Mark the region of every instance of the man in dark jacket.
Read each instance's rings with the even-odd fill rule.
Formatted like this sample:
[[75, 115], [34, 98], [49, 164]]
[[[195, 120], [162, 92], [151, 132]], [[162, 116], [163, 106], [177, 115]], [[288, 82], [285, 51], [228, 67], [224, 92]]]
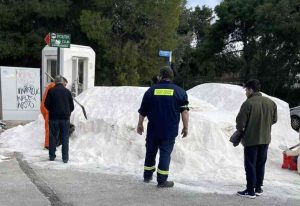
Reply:
[[246, 174], [247, 186], [246, 190], [237, 192], [237, 195], [250, 198], [255, 198], [263, 193], [262, 187], [264, 178], [265, 169], [265, 165], [267, 158], [268, 147], [271, 141], [271, 128], [273, 124], [277, 122], [277, 107], [274, 102], [260, 93], [260, 83], [257, 79], [248, 80], [244, 87], [246, 91], [247, 100], [242, 105], [236, 119], [236, 129], [244, 133], [244, 135], [241, 141], [244, 147], [244, 163]]
[[68, 153], [69, 149], [69, 137], [70, 117], [71, 113], [74, 109], [74, 105], [73, 100], [71, 93], [64, 85], [64, 81], [62, 76], [55, 76], [55, 86], [49, 90], [45, 102], [45, 106], [49, 112], [49, 128], [50, 132], [49, 145], [49, 157], [50, 161], [54, 161], [55, 157], [56, 157], [55, 153], [56, 149], [56, 140], [59, 134], [62, 142], [62, 158], [64, 163], [67, 163], [69, 159]]
[[146, 154], [144, 168], [144, 182], [149, 183], [152, 179], [152, 175], [156, 168], [156, 164], [155, 161], [158, 150], [160, 151], [160, 155], [157, 173], [157, 177], [158, 187], [173, 187], [174, 185], [173, 181], [167, 181], [169, 170], [169, 166], [171, 158], [171, 154], [175, 141], [175, 139], [178, 134], [178, 127], [180, 119], [180, 114], [182, 115], [183, 127], [182, 131], [183, 137], [186, 137], [188, 133], [188, 98], [186, 92], [181, 88], [172, 83], [173, 73], [169, 67], [165, 67], [160, 70], [159, 82], [148, 89], [144, 95], [139, 112], [139, 120], [137, 128], [137, 132], [141, 135], [144, 131], [143, 122], [145, 117], [149, 119], [146, 138]]

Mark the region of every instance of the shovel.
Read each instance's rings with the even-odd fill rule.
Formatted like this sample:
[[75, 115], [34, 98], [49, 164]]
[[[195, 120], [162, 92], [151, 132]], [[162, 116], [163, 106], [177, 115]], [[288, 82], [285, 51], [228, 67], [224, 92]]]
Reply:
[[300, 146], [300, 143], [297, 144], [289, 148], [285, 145], [281, 144], [280, 146], [279, 144], [279, 148], [284, 151], [291, 150], [299, 146]]

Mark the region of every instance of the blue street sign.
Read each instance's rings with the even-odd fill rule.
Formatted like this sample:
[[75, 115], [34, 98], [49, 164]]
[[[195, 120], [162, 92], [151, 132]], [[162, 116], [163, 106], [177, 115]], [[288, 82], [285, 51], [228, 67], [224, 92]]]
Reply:
[[172, 52], [171, 51], [167, 51], [159, 50], [159, 56], [162, 57], [171, 57], [172, 56]]

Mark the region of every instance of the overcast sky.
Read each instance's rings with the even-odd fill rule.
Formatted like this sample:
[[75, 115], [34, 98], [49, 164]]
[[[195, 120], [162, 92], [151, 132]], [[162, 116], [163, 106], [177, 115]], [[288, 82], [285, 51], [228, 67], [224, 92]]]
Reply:
[[198, 5], [201, 6], [205, 5], [211, 8], [213, 8], [221, 2], [223, 0], [188, 0], [187, 2], [187, 6], [190, 7], [194, 7]]

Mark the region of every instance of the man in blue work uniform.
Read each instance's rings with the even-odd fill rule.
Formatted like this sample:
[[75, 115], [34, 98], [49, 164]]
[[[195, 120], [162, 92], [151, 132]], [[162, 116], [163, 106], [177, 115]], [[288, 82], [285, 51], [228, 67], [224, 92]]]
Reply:
[[144, 168], [144, 182], [149, 182], [152, 180], [152, 176], [155, 169], [156, 162], [155, 161], [158, 148], [160, 152], [160, 157], [157, 172], [157, 177], [158, 187], [174, 187], [174, 181], [167, 181], [169, 170], [169, 166], [171, 158], [171, 154], [175, 141], [175, 139], [178, 134], [178, 127], [180, 119], [180, 113], [182, 117], [183, 127], [182, 132], [183, 138], [187, 136], [188, 132], [188, 123], [189, 113], [187, 93], [181, 88], [172, 83], [171, 81], [174, 75], [172, 70], [168, 67], [163, 67], [160, 71], [159, 82], [148, 89], [144, 95], [139, 112], [139, 120], [137, 128], [137, 131], [141, 136], [144, 131], [143, 122], [145, 117], [149, 119], [146, 138], [146, 154]]

